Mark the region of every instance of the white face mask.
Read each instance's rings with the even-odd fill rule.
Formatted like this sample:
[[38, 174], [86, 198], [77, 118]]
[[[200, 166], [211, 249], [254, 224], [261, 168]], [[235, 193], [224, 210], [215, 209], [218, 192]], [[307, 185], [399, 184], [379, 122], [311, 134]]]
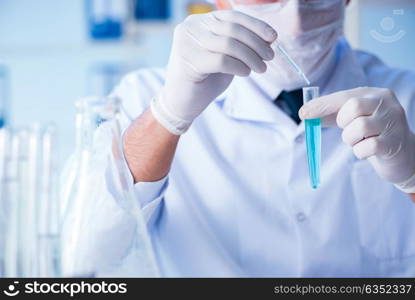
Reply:
[[[338, 39], [343, 33], [343, 26], [345, 7], [345, 0], [287, 0], [269, 4], [239, 5], [233, 5], [234, 9], [262, 20], [266, 22], [278, 32], [279, 36], [277, 43], [280, 43], [287, 51], [292, 58], [300, 67], [311, 82], [315, 83], [325, 74], [332, 65], [335, 58], [334, 53]], [[274, 60], [268, 63], [268, 69], [267, 73], [278, 86], [282, 89], [292, 89], [301, 87], [304, 83], [303, 79], [289, 67], [285, 59], [277, 54]]]

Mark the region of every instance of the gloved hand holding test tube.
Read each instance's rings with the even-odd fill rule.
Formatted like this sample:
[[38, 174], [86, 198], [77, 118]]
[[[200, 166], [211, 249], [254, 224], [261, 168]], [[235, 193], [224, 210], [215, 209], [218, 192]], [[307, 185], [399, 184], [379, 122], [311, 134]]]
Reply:
[[[321, 137], [321, 119], [314, 119], [312, 120], [305, 120], [306, 141], [307, 151], [307, 156], [310, 178], [312, 188], [317, 189], [320, 183]], [[277, 55], [278, 54], [285, 59], [289, 67], [303, 79], [307, 86], [310, 86], [311, 83], [303, 71], [296, 62], [295, 62], [282, 45], [278, 40], [272, 42], [271, 47]], [[303, 90], [303, 101], [305, 103], [319, 97], [319, 87], [304, 87]], [[236, 5], [234, 0], [229, 1], [233, 9], [235, 9]]]

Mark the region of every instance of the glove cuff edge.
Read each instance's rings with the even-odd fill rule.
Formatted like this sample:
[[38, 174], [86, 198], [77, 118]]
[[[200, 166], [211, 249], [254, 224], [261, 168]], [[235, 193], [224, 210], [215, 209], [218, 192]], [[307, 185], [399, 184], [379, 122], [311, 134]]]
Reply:
[[415, 194], [415, 173], [414, 175], [404, 182], [396, 184], [394, 186], [403, 192], [409, 194]]
[[171, 133], [175, 135], [181, 135], [185, 133], [189, 128], [192, 123], [193, 122], [189, 121], [183, 120], [175, 116], [168, 111], [161, 102], [159, 97], [156, 96], [151, 100], [150, 107], [152, 113], [155, 119], [166, 129]]

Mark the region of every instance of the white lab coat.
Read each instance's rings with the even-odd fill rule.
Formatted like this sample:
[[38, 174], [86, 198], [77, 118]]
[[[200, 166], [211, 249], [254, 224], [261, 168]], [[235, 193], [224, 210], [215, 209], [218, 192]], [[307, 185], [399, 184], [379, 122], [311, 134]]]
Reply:
[[[415, 276], [415, 206], [406, 195], [378, 177], [368, 162], [356, 160], [350, 148], [342, 142], [340, 128], [323, 129], [322, 186], [316, 191], [310, 188], [305, 152], [303, 125], [298, 126], [272, 102], [270, 97], [255, 80], [237, 77], [227, 91], [212, 103], [181, 138], [169, 176], [158, 182], [137, 184], [135, 188], [146, 216], [160, 268], [164, 276], [306, 276]], [[133, 220], [127, 218], [118, 204], [117, 193], [113, 190], [111, 165], [102, 176], [103, 188], [99, 214], [94, 212], [94, 233], [89, 237], [95, 240], [87, 250], [96, 256], [97, 276], [136, 276], [135, 264], [136, 260], [133, 247]], [[405, 109], [411, 125], [415, 124], [415, 73], [388, 67], [373, 55], [352, 50], [344, 40], [338, 44], [335, 67], [322, 87], [322, 94], [363, 86], [384, 87], [394, 91]], [[113, 93], [123, 101], [123, 128], [144, 111], [163, 85], [164, 75], [163, 70], [143, 70], [127, 75]], [[102, 134], [101, 144], [107, 138]]]

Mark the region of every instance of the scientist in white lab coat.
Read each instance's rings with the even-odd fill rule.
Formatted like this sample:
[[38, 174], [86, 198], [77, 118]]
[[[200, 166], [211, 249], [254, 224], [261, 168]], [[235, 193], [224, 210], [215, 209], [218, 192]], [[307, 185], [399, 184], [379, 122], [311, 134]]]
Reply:
[[[344, 15], [348, 0], [291, 0], [287, 1], [245, 0], [217, 0], [218, 11], [189, 17], [177, 27], [167, 70], [140, 70], [125, 77], [112, 94], [122, 100], [125, 131], [123, 149], [137, 193], [146, 216], [157, 259], [163, 276], [232, 276], [415, 276], [415, 205], [412, 201], [415, 191], [415, 136], [411, 128], [415, 120], [415, 73], [388, 67], [372, 54], [352, 50], [343, 36]], [[127, 221], [117, 203], [110, 172], [106, 172], [100, 216], [96, 218], [94, 238], [107, 243], [99, 249], [92, 249], [101, 259], [96, 268], [127, 276], [134, 273], [134, 252], [131, 245], [133, 221]], [[323, 142], [321, 188], [311, 190], [307, 166], [303, 119], [322, 118], [325, 125], [322, 134]], [[270, 46], [277, 39], [304, 71], [313, 85], [320, 87], [322, 97], [302, 107], [301, 89], [305, 82], [275, 55]]]

